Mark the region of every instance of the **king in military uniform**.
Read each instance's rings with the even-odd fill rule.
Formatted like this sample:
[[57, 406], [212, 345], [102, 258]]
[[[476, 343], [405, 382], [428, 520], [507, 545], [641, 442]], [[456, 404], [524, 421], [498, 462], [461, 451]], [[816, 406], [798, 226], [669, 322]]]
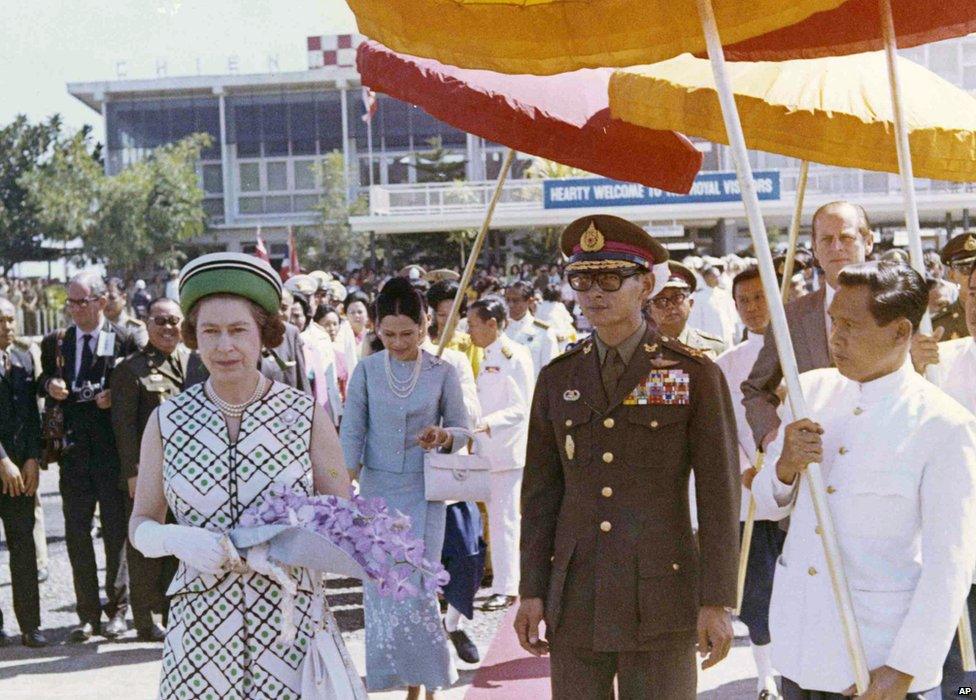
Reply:
[[[702, 354], [658, 332], [642, 318], [642, 304], [662, 290], [669, 278], [667, 250], [641, 228], [616, 216], [594, 215], [572, 222], [561, 235], [561, 249], [569, 258], [566, 274], [595, 333], [541, 371], [532, 404], [522, 495], [521, 604], [514, 624], [522, 646], [533, 655], [551, 654], [552, 694], [558, 699], [610, 698], [615, 678], [621, 699], [651, 698], [692, 699], [696, 691], [695, 647], [706, 657], [704, 669], [721, 661], [732, 644], [729, 609], [736, 601], [739, 493], [736, 434], [729, 392], [719, 368]], [[692, 533], [688, 489], [692, 464], [697, 478], [698, 542]], [[538, 627], [545, 619], [546, 639]]]

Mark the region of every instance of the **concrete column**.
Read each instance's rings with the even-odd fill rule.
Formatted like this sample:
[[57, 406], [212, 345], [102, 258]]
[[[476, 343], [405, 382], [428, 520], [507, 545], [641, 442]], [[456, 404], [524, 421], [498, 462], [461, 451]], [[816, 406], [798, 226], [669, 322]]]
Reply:
[[220, 146], [222, 170], [223, 190], [224, 218], [225, 223], [231, 224], [236, 222], [236, 201], [233, 191], [233, 184], [234, 180], [232, 172], [233, 165], [227, 137], [227, 126], [225, 96], [223, 87], [216, 87], [213, 92], [218, 95], [220, 130]]
[[738, 230], [738, 226], [735, 219], [723, 219], [718, 219], [713, 236], [713, 255], [720, 256], [735, 252], [736, 241]]

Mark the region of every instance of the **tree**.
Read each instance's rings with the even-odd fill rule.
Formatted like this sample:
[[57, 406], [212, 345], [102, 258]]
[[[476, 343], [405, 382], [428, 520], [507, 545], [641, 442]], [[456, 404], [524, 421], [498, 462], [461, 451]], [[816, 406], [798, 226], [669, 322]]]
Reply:
[[195, 134], [180, 141], [157, 148], [145, 159], [112, 176], [105, 175], [97, 161], [89, 152], [91, 145], [88, 133], [79, 133], [41, 169], [24, 178], [29, 202], [40, 212], [38, 217], [47, 236], [62, 240], [80, 237], [84, 242], [84, 256], [103, 261], [110, 267], [128, 273], [152, 264], [164, 268], [178, 267], [186, 255], [179, 249], [187, 240], [202, 235], [206, 227], [206, 215], [203, 209], [203, 192], [199, 185], [196, 169], [201, 150], [211, 143], [207, 134]]
[[[361, 263], [368, 255], [368, 238], [365, 233], [353, 231], [349, 220], [351, 216], [365, 214], [368, 210], [368, 202], [364, 196], [350, 203], [347, 196], [347, 179], [344, 166], [343, 154], [339, 151], [333, 151], [325, 156], [317, 174], [322, 188], [319, 201], [315, 208], [319, 215], [321, 230], [321, 245], [317, 256], [312, 256], [308, 262], [312, 265], [311, 269], [335, 269], [346, 266], [350, 261]], [[296, 242], [300, 250], [307, 249], [308, 241], [301, 240]]]
[[[30, 174], [48, 167], [55, 154], [68, 145], [69, 138], [62, 134], [61, 116], [55, 115], [38, 124], [32, 124], [21, 114], [14, 121], [0, 129], [0, 273], [5, 273], [15, 263], [30, 260], [49, 260], [59, 257], [59, 250], [42, 246], [45, 235], [44, 227], [38, 218], [40, 212], [36, 203], [30, 201], [25, 181]], [[85, 127], [81, 133], [87, 136], [91, 127]], [[98, 158], [97, 148], [92, 156]]]
[[430, 146], [430, 151], [414, 152], [411, 165], [417, 173], [418, 182], [450, 182], [464, 179], [466, 172], [466, 159], [452, 159], [449, 151], [443, 147], [441, 137], [437, 136], [427, 139], [426, 143]]

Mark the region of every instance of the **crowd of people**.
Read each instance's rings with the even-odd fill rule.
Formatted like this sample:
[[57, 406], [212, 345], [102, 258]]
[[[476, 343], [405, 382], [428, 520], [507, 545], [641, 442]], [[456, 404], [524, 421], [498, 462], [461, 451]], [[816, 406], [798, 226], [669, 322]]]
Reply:
[[[553, 695], [558, 698], [607, 698], [615, 681], [620, 698], [695, 696], [695, 648], [711, 667], [729, 653], [732, 608], [748, 628], [760, 698], [827, 698], [845, 692], [852, 682], [810, 495], [797, 478], [812, 461], [822, 464], [871, 674], [871, 697], [938, 697], [940, 678], [958, 676], [959, 653], [949, 651], [976, 565], [976, 351], [976, 234], [964, 233], [926, 256], [926, 276], [912, 271], [902, 250], [876, 251], [867, 213], [858, 205], [835, 201], [814, 213], [811, 247], [774, 260], [779, 276], [789, 266], [787, 318], [810, 414], [796, 421], [783, 399], [783, 374], [770, 327], [770, 311], [755, 261], [742, 256], [669, 258], [666, 249], [638, 226], [612, 216], [586, 216], [565, 228], [559, 265], [479, 268], [461, 298], [459, 318], [450, 317], [460, 282], [459, 270], [318, 271], [281, 278], [266, 261], [239, 253], [208, 254], [148, 285], [81, 271], [68, 282], [62, 303], [68, 322], [35, 345], [17, 310], [48, 296], [39, 283], [0, 279], [0, 512], [10, 557], [14, 611], [25, 646], [45, 646], [38, 590], [45, 556], [37, 493], [39, 471], [57, 462], [78, 619], [69, 641], [124, 635], [129, 611], [139, 639], [164, 642], [161, 698], [180, 697], [187, 686], [204, 697], [304, 697], [300, 660], [317, 644], [329, 645], [338, 698], [397, 688], [432, 697], [458, 680], [451, 652], [473, 664], [480, 653], [464, 629], [482, 583], [491, 582], [485, 611], [519, 605], [515, 630], [528, 654], [550, 654]], [[428, 557], [442, 560], [452, 578], [442, 591], [396, 601], [365, 581], [366, 687], [350, 661], [313, 571], [301, 576], [293, 616], [301, 621], [290, 645], [273, 644], [283, 620], [260, 611], [279, 596], [276, 580], [239, 564], [226, 537], [247, 506], [278, 482], [304, 494], [378, 497], [408, 518]], [[425, 463], [430, 452], [481, 455], [490, 467], [489, 490], [482, 502], [428, 500]], [[742, 600], [737, 593], [738, 548], [751, 501], [756, 514]], [[107, 567], [99, 582], [92, 528], [97, 511]], [[924, 313], [932, 313], [934, 334], [919, 331]]]

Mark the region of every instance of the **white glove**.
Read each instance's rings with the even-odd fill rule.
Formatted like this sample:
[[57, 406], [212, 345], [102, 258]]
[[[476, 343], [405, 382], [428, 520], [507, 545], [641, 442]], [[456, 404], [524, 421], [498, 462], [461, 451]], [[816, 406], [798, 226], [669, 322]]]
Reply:
[[145, 521], [135, 531], [132, 544], [147, 557], [176, 556], [188, 566], [204, 574], [216, 575], [225, 571], [225, 565], [239, 559], [236, 551], [225, 535], [202, 528]]

